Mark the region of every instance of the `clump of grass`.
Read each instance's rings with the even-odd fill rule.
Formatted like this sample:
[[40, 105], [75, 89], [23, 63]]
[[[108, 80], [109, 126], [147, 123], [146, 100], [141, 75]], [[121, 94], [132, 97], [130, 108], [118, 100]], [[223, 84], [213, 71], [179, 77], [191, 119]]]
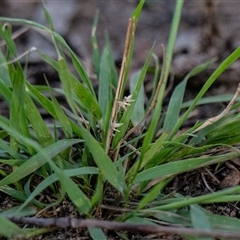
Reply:
[[[178, 174], [213, 164], [219, 164], [240, 155], [236, 145], [240, 142], [239, 112], [230, 110], [238, 106], [232, 102], [220, 117], [204, 122], [197, 122], [192, 128], [179, 132], [182, 125], [207, 91], [225, 69], [240, 57], [240, 48], [236, 49], [212, 74], [193, 101], [187, 105], [187, 109], [182, 114], [184, 93], [188, 79], [206, 69], [213, 61], [205, 63], [193, 69], [175, 89], [170, 100], [165, 117], [160, 114], [163, 104], [164, 95], [168, 79], [183, 1], [177, 1], [166, 53], [163, 47], [164, 59], [161, 65], [156, 61], [151, 98], [146, 103], [143, 84], [155, 48], [150, 49], [147, 59], [142, 69], [130, 76], [129, 74], [134, 46], [134, 34], [144, 1], [140, 1], [129, 23], [122, 66], [119, 78], [116, 72], [109, 40], [101, 54], [98, 48], [95, 33], [97, 18], [95, 19], [92, 33], [93, 53], [93, 61], [97, 78], [99, 82], [98, 92], [96, 93], [84, 67], [75, 54], [60, 35], [55, 32], [50, 16], [44, 7], [44, 10], [49, 27], [21, 19], [0, 18], [1, 25], [0, 34], [5, 44], [5, 51], [0, 56], [0, 93], [9, 109], [9, 117], [0, 116], [0, 145], [1, 153], [0, 157], [1, 169], [0, 191], [23, 203], [18, 206], [0, 212], [0, 234], [9, 238], [32, 237], [51, 230], [51, 228], [21, 228], [13, 222], [26, 222], [28, 218], [18, 218], [36, 215], [42, 209], [48, 209], [60, 204], [67, 195], [79, 213], [88, 219], [104, 218], [109, 219], [115, 224], [112, 228], [121, 238], [128, 239], [126, 234], [120, 230], [139, 230], [147, 232], [172, 231], [160, 227], [162, 223], [179, 228], [173, 228], [175, 232], [191, 240], [192, 236], [229, 237], [237, 237], [240, 220], [217, 215], [206, 211], [199, 205], [239, 200], [239, 186], [196, 197], [185, 197], [177, 193], [166, 195], [162, 192], [166, 185]], [[53, 59], [34, 48], [28, 52], [37, 51], [41, 59], [57, 71], [63, 88], [53, 88], [49, 84], [40, 87], [30, 83], [27, 78], [25, 69], [21, 66], [17, 54], [17, 47], [12, 37], [12, 24], [25, 25], [31, 28], [46, 32], [51, 36], [59, 59]], [[87, 227], [93, 239], [108, 239], [102, 228], [112, 229], [99, 223], [89, 221], [78, 226]], [[37, 199], [38, 194], [48, 188], [57, 201], [47, 204]], [[112, 208], [99, 217], [99, 212], [105, 211], [102, 204], [107, 194], [111, 196]], [[39, 111], [39, 106], [47, 111], [53, 123], [49, 124], [44, 120]], [[62, 94], [66, 98], [68, 109], [62, 107], [54, 93]], [[70, 56], [71, 62], [75, 67], [77, 77], [70, 72], [66, 54]], [[131, 95], [125, 97], [126, 81], [130, 77]], [[150, 124], [146, 126], [145, 118], [151, 116]], [[34, 179], [38, 179], [38, 185], [32, 189]], [[225, 151], [213, 153], [215, 149], [220, 147]], [[31, 218], [31, 222], [37, 225], [36, 218]], [[113, 215], [114, 211], [118, 211], [119, 215]], [[137, 224], [145, 227], [139, 229]], [[213, 154], [207, 155], [210, 150]]]

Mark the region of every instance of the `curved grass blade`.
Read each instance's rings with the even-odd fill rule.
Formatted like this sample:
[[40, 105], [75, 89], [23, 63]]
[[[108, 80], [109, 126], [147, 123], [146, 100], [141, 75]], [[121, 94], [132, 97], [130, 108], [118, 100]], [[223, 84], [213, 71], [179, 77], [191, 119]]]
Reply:
[[[28, 90], [26, 90], [31, 92], [31, 96], [39, 102], [47, 111], [54, 119], [58, 120], [58, 117], [56, 113], [52, 102], [45, 96], [40, 92], [33, 86], [29, 83], [28, 82], [26, 83]], [[80, 136], [80, 132], [78, 127], [75, 123], [70, 120], [70, 122], [72, 129], [76, 135]]]
[[[77, 143], [82, 142], [82, 140], [80, 139], [65, 139], [51, 145], [43, 149], [24, 163], [18, 168], [17, 169], [2, 180], [0, 182], [0, 186], [4, 186], [16, 182], [21, 179], [32, 173], [45, 164], [45, 163], [49, 160], [45, 158], [44, 159], [43, 154], [47, 156], [51, 159], [52, 158], [65, 149]], [[1, 122], [0, 124], [1, 127], [5, 128]], [[11, 131], [14, 135], [15, 130], [11, 130]], [[29, 139], [29, 141], [33, 141], [31, 140]]]
[[169, 132], [170, 134], [167, 140], [171, 140], [173, 134], [170, 133], [173, 128], [176, 124], [179, 117], [179, 115], [181, 108], [184, 95], [185, 91], [186, 85], [189, 79], [190, 78], [198, 74], [210, 66], [214, 61], [215, 60], [211, 60], [211, 61], [205, 63], [198, 66], [189, 72], [181, 83], [175, 88], [173, 92], [169, 103], [163, 127], [163, 132]]
[[151, 180], [157, 178], [163, 177], [166, 178], [170, 176], [184, 172], [198, 168], [216, 163], [218, 163], [223, 162], [236, 157], [240, 156], [240, 153], [236, 152], [231, 152], [233, 153], [227, 153], [227, 154], [210, 157], [198, 158], [193, 158], [185, 160], [181, 160], [164, 164], [143, 171], [139, 173], [136, 177], [135, 182], [139, 182]]
[[[18, 210], [19, 211], [23, 208], [29, 203], [38, 195], [45, 189], [55, 182], [59, 180], [56, 174], [56, 173], [53, 174], [43, 180], [34, 190], [28, 197], [26, 200], [26, 198], [24, 199], [25, 201]], [[67, 170], [63, 170], [64, 174], [68, 177], [73, 177], [75, 176], [80, 177], [81, 175], [98, 174], [99, 174], [99, 170], [97, 168], [91, 167], [81, 167], [83, 168], [71, 169]]]
[[0, 189], [0, 191], [5, 193], [6, 194], [7, 194], [12, 197], [21, 201], [25, 201], [27, 198], [25, 194], [23, 192], [16, 190], [15, 189], [8, 186], [1, 186]]
[[191, 105], [188, 109], [178, 121], [176, 125], [174, 127], [171, 132], [171, 136], [175, 134], [178, 130], [179, 128], [186, 119], [190, 113], [194, 108], [197, 104], [198, 102], [210, 87], [221, 74], [232, 64], [240, 57], [240, 47], [238, 47], [234, 52], [227, 57], [213, 73], [210, 77], [206, 82], [194, 100]]

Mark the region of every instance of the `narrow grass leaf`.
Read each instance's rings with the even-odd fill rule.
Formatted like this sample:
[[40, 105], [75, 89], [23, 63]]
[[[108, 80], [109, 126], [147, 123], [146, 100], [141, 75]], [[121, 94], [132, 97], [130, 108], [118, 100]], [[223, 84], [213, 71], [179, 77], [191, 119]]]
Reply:
[[12, 54], [15, 58], [17, 55], [17, 51], [15, 43], [13, 39], [12, 38], [12, 26], [8, 24], [4, 25], [0, 24], [0, 35], [4, 40], [7, 46], [8, 54]]
[[[195, 204], [191, 204], [193, 205], [190, 205], [190, 211], [191, 219], [193, 227], [197, 229], [210, 230], [211, 228], [211, 226], [207, 217], [203, 211]], [[208, 237], [201, 238], [203, 237], [197, 237], [196, 240], [212, 240], [212, 238], [206, 238]]]
[[[133, 109], [133, 111], [131, 115], [131, 120], [134, 126], [138, 124], [144, 117], [145, 113], [144, 106], [144, 101], [145, 95], [143, 85], [142, 85], [140, 89], [137, 97], [135, 101], [136, 101], [135, 105]], [[133, 93], [135, 88], [138, 80], [139, 78], [140, 72], [136, 72], [138, 73], [133, 74], [130, 80], [130, 91], [132, 95]], [[145, 122], [141, 123], [144, 124], [144, 123]]]
[[[29, 83], [28, 82], [26, 83], [27, 87], [27, 91], [30, 91], [32, 97], [38, 101], [46, 110], [54, 119], [58, 120], [58, 117], [55, 111], [52, 101], [51, 101], [45, 96], [40, 92], [33, 86]], [[80, 132], [78, 127], [74, 122], [70, 120], [71, 127], [74, 133], [78, 135], [76, 136], [80, 136]]]
[[94, 69], [97, 75], [98, 76], [99, 76], [100, 62], [100, 55], [98, 45], [96, 34], [96, 33], [98, 22], [99, 11], [97, 11], [95, 15], [93, 24], [91, 34], [91, 39], [93, 51], [93, 61]]
[[36, 134], [37, 138], [39, 142], [42, 147], [46, 147], [50, 145], [54, 142], [53, 138], [47, 126], [39, 112], [39, 111], [33, 102], [29, 95], [26, 94], [25, 99], [25, 114], [27, 117], [33, 129]]
[[15, 189], [8, 186], [1, 186], [0, 189], [1, 192], [3, 192], [8, 195], [12, 197], [21, 201], [25, 201], [27, 197], [26, 196], [23, 192]]
[[[185, 91], [186, 86], [189, 79], [190, 78], [196, 75], [204, 70], [210, 66], [213, 62], [213, 60], [198, 66], [189, 72], [181, 83], [175, 88], [173, 92], [169, 103], [163, 127], [163, 132], [168, 132], [170, 133], [173, 128], [176, 124], [179, 117], [180, 112], [183, 99]], [[172, 137], [172, 133], [168, 138], [170, 140]]]
[[89, 199], [86, 196], [75, 182], [70, 178], [65, 175], [63, 171], [62, 177], [61, 179], [61, 175], [57, 176], [60, 177], [61, 183], [68, 195], [72, 202], [77, 208], [80, 213], [88, 214], [90, 212], [91, 208], [91, 203]]
[[128, 172], [127, 175], [127, 179], [132, 179], [133, 176], [138, 173], [138, 171], [142, 169], [154, 156], [159, 149], [160, 149], [168, 135], [169, 134], [163, 133], [151, 146], [147, 152], [145, 153], [145, 157], [139, 162], [134, 163], [134, 164]]
[[[49, 157], [50, 159], [54, 157], [59, 153], [65, 149], [73, 145], [82, 141], [81, 139], [64, 139], [66, 140], [61, 140], [58, 142], [43, 149], [35, 155], [28, 160], [13, 172], [6, 177], [2, 180], [0, 182], [0, 186], [4, 186], [16, 182], [32, 173], [45, 164], [48, 160], [42, 156], [45, 155]], [[0, 124], [1, 128], [3, 126], [1, 122]]]
[[233, 63], [240, 57], [240, 48], [239, 46], [236, 50], [225, 59], [213, 73], [206, 82], [200, 91], [195, 98], [191, 105], [188, 109], [178, 121], [177, 123], [172, 130], [171, 134], [173, 134], [177, 132], [179, 128], [186, 119], [190, 113], [194, 108], [197, 104], [198, 102], [203, 96], [210, 87], [221, 74]]
[[[23, 115], [24, 111], [24, 102], [25, 90], [24, 77], [22, 69], [19, 63], [17, 63], [16, 68], [12, 65], [9, 65], [9, 69], [11, 77], [11, 79], [13, 87], [12, 96], [10, 106], [10, 124], [11, 128], [15, 129], [20, 132], [21, 132], [21, 122], [23, 117], [26, 117]], [[10, 145], [12, 149], [17, 151], [19, 147], [19, 144], [13, 136], [11, 136], [10, 141]]]
[[103, 229], [98, 228], [90, 227], [88, 229], [91, 236], [93, 240], [107, 240], [106, 236], [105, 235], [102, 230]]
[[71, 73], [69, 80], [71, 80], [72, 88], [73, 91], [78, 98], [85, 106], [92, 115], [98, 120], [100, 120], [102, 117], [102, 112], [100, 107], [96, 99], [93, 94], [86, 89], [83, 84], [81, 84]]
[[[214, 103], [229, 102], [232, 100], [233, 96], [233, 94], [220, 94], [222, 95], [210, 96], [201, 98], [196, 105], [196, 106], [208, 104]], [[193, 102], [193, 100], [189, 100], [191, 101], [184, 102], [181, 107], [182, 108], [186, 108], [190, 106]], [[236, 101], [238, 102], [240, 101], [240, 97], [237, 97]]]
[[164, 187], [173, 179], [171, 178], [167, 178], [169, 179], [166, 179], [157, 184], [148, 192], [146, 194], [140, 201], [138, 204], [138, 210], [142, 209], [149, 203], [155, 200], [158, 195], [159, 197], [159, 195]]
[[80, 126], [82, 136], [85, 141], [87, 146], [93, 157], [95, 162], [99, 168], [104, 178], [106, 178], [109, 182], [111, 184], [118, 190], [122, 193], [126, 188], [126, 184], [124, 180], [124, 178], [116, 168], [115, 166], [109, 157], [105, 152], [104, 150], [92, 135], [82, 126]]
[[[231, 231], [231, 232], [235, 231], [239, 232], [239, 228], [240, 220], [236, 218], [232, 218], [228, 216], [223, 216], [218, 214], [214, 214], [197, 205], [198, 208], [204, 213], [207, 218], [209, 223], [211, 224], [211, 228], [214, 229], [220, 229], [226, 232], [227, 231]], [[182, 209], [178, 211], [179, 215], [183, 216], [185, 218], [191, 219], [189, 218], [191, 218], [190, 211], [189, 211], [185, 209]]]
[[163, 70], [161, 74], [161, 78], [162, 84], [157, 98], [157, 102], [155, 106], [149, 127], [143, 141], [141, 152], [141, 161], [143, 161], [145, 153], [149, 148], [157, 129], [156, 128], [158, 124], [161, 114], [163, 101], [168, 78], [172, 59], [174, 47], [178, 30], [178, 26], [179, 26], [182, 8], [184, 1], [177, 1], [176, 4], [173, 18], [171, 26], [170, 34], [167, 46], [166, 60], [163, 63]]
[[[25, 201], [23, 205], [19, 208], [19, 211], [23, 208], [29, 203], [38, 195], [45, 189], [51, 185], [55, 182], [59, 180], [56, 174], [56, 173], [53, 174], [47, 177], [42, 181], [41, 181], [31, 194], [29, 195], [27, 199], [26, 198], [24, 199]], [[78, 177], [82, 177], [82, 175], [88, 175], [99, 174], [99, 170], [97, 168], [91, 167], [84, 167], [80, 168], [66, 170], [63, 170], [64, 173], [66, 177], [74, 177], [74, 176]]]
[[214, 144], [218, 143], [231, 145], [236, 144], [240, 142], [240, 132], [239, 119], [235, 120], [237, 121], [231, 121], [228, 123], [214, 129], [208, 134], [207, 135], [207, 139], [205, 143], [206, 144]]
[[77, 116], [76, 111], [76, 110], [72, 95], [72, 90], [71, 81], [69, 81], [68, 67], [67, 64], [66, 60], [63, 57], [58, 60], [59, 67], [58, 65], [58, 71], [59, 75], [63, 88], [66, 98], [68, 103], [71, 108], [71, 109]]
[[16, 151], [12, 148], [5, 142], [1, 139], [0, 140], [0, 148], [5, 151], [5, 154], [8, 154], [12, 156], [13, 158], [18, 159], [26, 159], [25, 157], [18, 152]]
[[24, 230], [19, 227], [15, 224], [10, 221], [0, 214], [0, 235], [7, 237], [9, 238], [7, 239], [17, 239], [15, 238], [19, 237], [23, 238], [25, 236], [24, 231]]
[[[12, 94], [12, 93], [9, 88], [4, 82], [0, 76], [0, 93], [1, 95], [7, 103], [9, 105], [10, 105]], [[1, 77], [1, 73], [0, 71], [0, 75]]]
[[[88, 110], [90, 112], [99, 120], [102, 116], [101, 108], [99, 106], [96, 100], [95, 93], [94, 94], [90, 91], [71, 73], [65, 68], [67, 68], [66, 63], [64, 59], [60, 59], [60, 62], [57, 62], [52, 59], [46, 55], [39, 53], [42, 59], [49, 64], [57, 71], [61, 71], [62, 80], [66, 90], [69, 91], [69, 89], [71, 90], [69, 94], [73, 91], [82, 103]], [[60, 68], [60, 65], [63, 65], [64, 69]]]
[[98, 92], [98, 99], [99, 105], [102, 111], [104, 117], [106, 114], [106, 113], [110, 97], [111, 84], [110, 75], [111, 77], [110, 73], [111, 69], [110, 70], [109, 65], [108, 58], [109, 60], [108, 54], [109, 56], [109, 51], [108, 47], [105, 47], [101, 58], [100, 65], [99, 83]]
[[88, 88], [94, 97], [95, 95], [95, 93], [93, 87], [89, 78], [83, 66], [79, 60], [79, 59], [66, 42], [59, 34], [53, 31], [42, 25], [32, 21], [23, 19], [17, 19], [2, 17], [0, 17], [0, 22], [8, 22], [14, 24], [18, 24], [30, 26], [34, 28], [38, 28], [43, 30], [50, 34], [50, 35], [54, 36], [55, 40], [56, 41], [66, 47], [70, 53], [72, 61], [79, 75]]
[[[154, 207], [151, 208], [151, 210], [164, 210], [162, 211], [172, 210], [178, 208], [182, 208], [188, 206], [192, 204], [209, 204], [222, 202], [226, 202], [224, 198], [227, 196], [233, 196], [233, 197], [237, 196], [238, 200], [235, 198], [231, 200], [234, 201], [238, 201], [240, 199], [239, 194], [235, 194], [240, 192], [240, 186], [236, 186], [212, 193], [207, 194], [195, 197], [187, 198], [181, 196], [181, 198], [172, 198], [172, 202], [164, 204]], [[171, 200], [170, 198], [168, 201]]]
[[72, 132], [72, 128], [68, 117], [67, 117], [65, 113], [60, 105], [57, 100], [51, 92], [51, 96], [52, 102], [55, 110], [56, 116], [57, 114], [57, 119], [58, 119], [64, 132], [66, 137], [71, 138], [72, 138], [73, 134]]
[[142, 10], [142, 8], [145, 2], [145, 0], [141, 0], [138, 5], [137, 7], [133, 13], [133, 15], [132, 15], [136, 20], [137, 21], [139, 17]]
[[216, 163], [218, 163], [229, 160], [230, 159], [236, 157], [240, 155], [239, 153], [231, 152], [233, 153], [229, 153], [222, 155], [210, 157], [194, 158], [185, 160], [181, 160], [164, 164], [143, 171], [138, 174], [135, 180], [135, 182], [140, 182], [150, 180], [157, 178], [164, 177], [164, 178], [177, 174], [191, 170], [198, 168]]
[[3, 216], [21, 216], [19, 217], [29, 216], [37, 214], [37, 208], [30, 206], [28, 206], [24, 208], [20, 211], [17, 212], [18, 208], [18, 206], [16, 206], [1, 212], [0, 214]]
[[123, 125], [118, 128], [119, 131], [115, 133], [115, 135], [113, 141], [113, 148], [115, 148], [124, 136], [129, 124], [132, 114], [139, 92], [143, 84], [144, 79], [146, 75], [147, 70], [149, 65], [152, 54], [152, 53], [154, 46], [154, 44], [148, 55], [148, 57], [139, 75], [139, 77], [133, 93], [130, 100], [130, 106], [128, 106], [123, 114], [122, 119], [121, 117], [120, 122]]

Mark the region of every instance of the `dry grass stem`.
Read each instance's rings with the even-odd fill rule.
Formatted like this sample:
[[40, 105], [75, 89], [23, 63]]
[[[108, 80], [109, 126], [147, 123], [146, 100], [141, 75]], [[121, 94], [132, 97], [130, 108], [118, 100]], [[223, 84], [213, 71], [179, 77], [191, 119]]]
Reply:
[[113, 104], [112, 113], [109, 126], [108, 134], [105, 151], [108, 153], [109, 151], [110, 146], [113, 134], [114, 128], [115, 125], [116, 127], [117, 116], [119, 108], [119, 103], [121, 100], [121, 94], [124, 84], [124, 79], [125, 73], [127, 66], [127, 59], [129, 59], [130, 55], [130, 51], [132, 42], [132, 38], [134, 33], [135, 27], [135, 22], [133, 18], [131, 18], [128, 23], [128, 27], [125, 44], [123, 57], [122, 64], [119, 77], [118, 84], [115, 97]]
[[120, 148], [123, 142], [126, 141], [129, 136], [136, 130], [140, 127], [140, 126], [145, 120], [151, 112], [153, 109], [157, 101], [158, 95], [160, 90], [163, 83], [164, 76], [166, 72], [166, 57], [164, 45], [162, 45], [163, 57], [163, 74], [162, 74], [157, 86], [157, 88], [152, 101], [148, 109], [143, 118], [139, 123], [129, 130], [122, 140], [119, 143], [117, 147], [117, 149], [115, 153], [114, 160], [115, 162], [117, 159], [119, 154]]
[[232, 99], [228, 105], [221, 114], [218, 115], [214, 117], [209, 119], [198, 128], [197, 129], [193, 131], [193, 133], [197, 132], [206, 127], [216, 122], [227, 114], [230, 110], [234, 103], [235, 103], [236, 99], [240, 93], [240, 84], [239, 84], [235, 93]]

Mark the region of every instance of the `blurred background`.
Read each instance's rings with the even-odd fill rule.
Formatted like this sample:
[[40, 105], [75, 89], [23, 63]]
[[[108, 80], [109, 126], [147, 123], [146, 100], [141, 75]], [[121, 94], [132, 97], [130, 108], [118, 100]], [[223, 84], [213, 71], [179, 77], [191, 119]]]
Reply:
[[[175, 52], [172, 67], [172, 72], [176, 79], [180, 79], [190, 70], [197, 65], [216, 56], [218, 60], [215, 67], [235, 49], [240, 45], [240, 1], [222, 0], [186, 0], [184, 5], [179, 32], [176, 43]], [[105, 34], [109, 34], [116, 63], [121, 62], [128, 20], [131, 16], [139, 1], [137, 0], [99, 0], [95, 1], [89, 0], [45, 0], [45, 4], [52, 18], [56, 31], [61, 34], [83, 61], [87, 65], [91, 65], [92, 51], [91, 40], [91, 33], [94, 17], [99, 10], [99, 19], [97, 31], [98, 42], [100, 49], [103, 49], [105, 42]], [[134, 60], [132, 68], [137, 69], [141, 67], [145, 60], [148, 52], [154, 42], [156, 42], [154, 51], [161, 60], [162, 54], [161, 44], [166, 45], [173, 15], [175, 4], [175, 0], [146, 0], [137, 28], [136, 34]], [[16, 1], [0, 0], [0, 15], [5, 17], [22, 18], [32, 20], [42, 24], [46, 25], [43, 9], [40, 1]], [[19, 53], [23, 52], [34, 46], [43, 52], [55, 57], [55, 51], [50, 39], [43, 35], [31, 29], [27, 29], [23, 26], [17, 26], [13, 29], [23, 32], [18, 39]], [[240, 65], [237, 61], [226, 74], [219, 80], [219, 84], [226, 85], [222, 91], [232, 91], [231, 87], [229, 83], [229, 78], [234, 84], [231, 86], [236, 87], [235, 83], [239, 81]], [[30, 62], [36, 64], [40, 61], [38, 54], [31, 54]], [[204, 78], [200, 78], [194, 82], [203, 82]]]

